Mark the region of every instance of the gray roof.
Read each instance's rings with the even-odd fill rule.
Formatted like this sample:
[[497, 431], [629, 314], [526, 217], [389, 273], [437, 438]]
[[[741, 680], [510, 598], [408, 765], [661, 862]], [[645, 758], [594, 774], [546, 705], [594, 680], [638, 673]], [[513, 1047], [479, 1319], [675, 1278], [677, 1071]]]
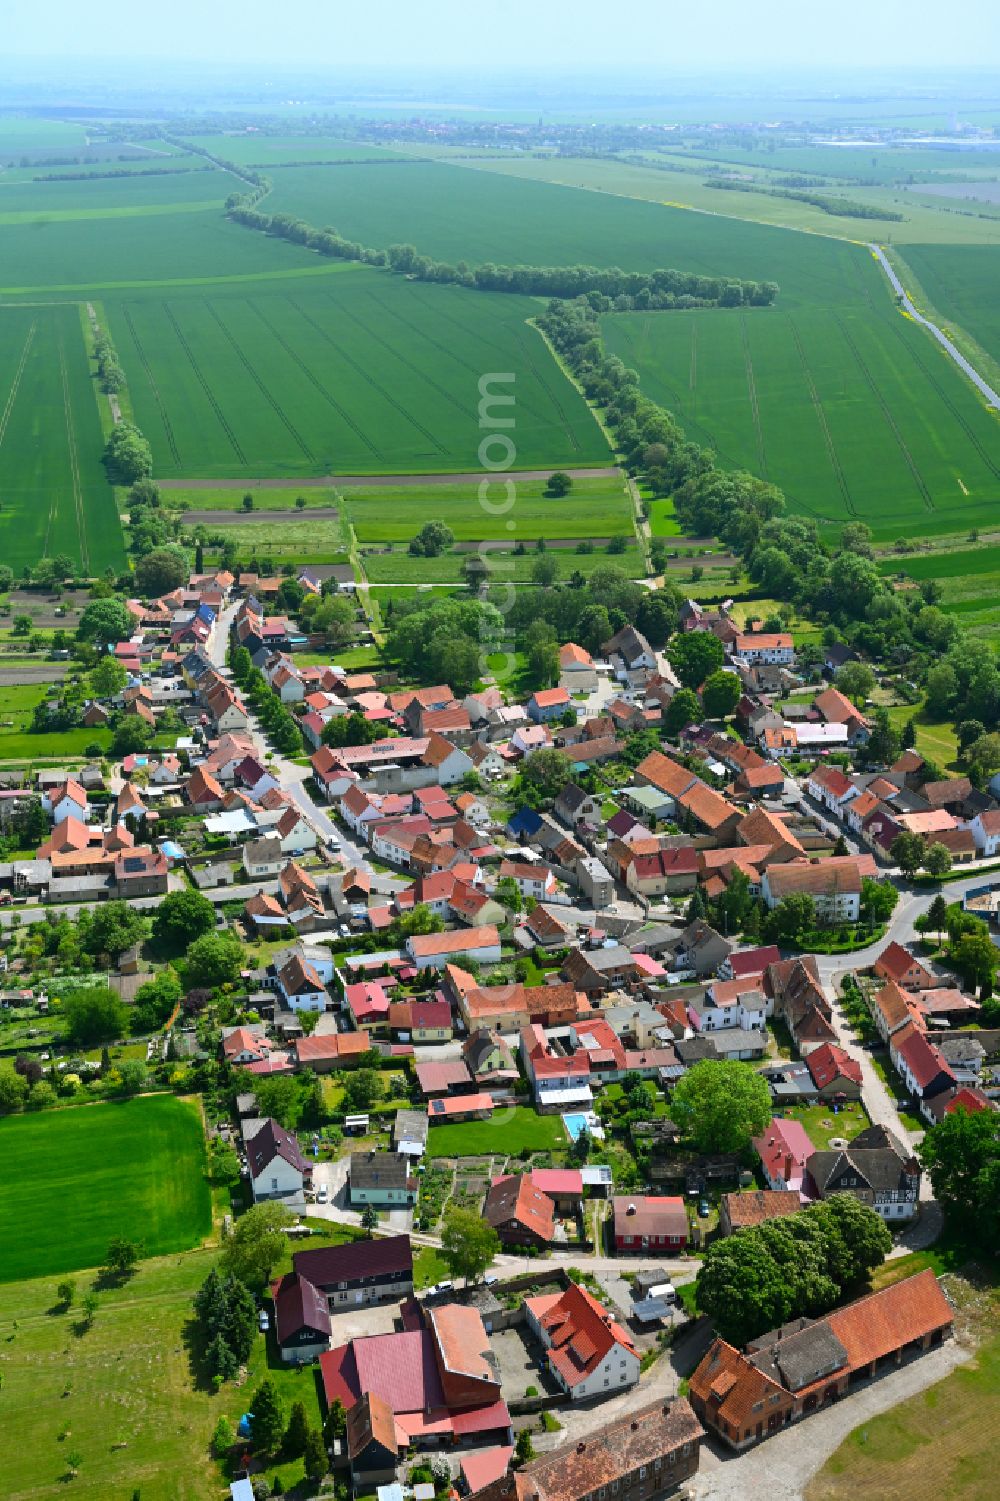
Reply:
[[751, 1356], [752, 1363], [766, 1374], [775, 1377], [791, 1391], [795, 1392], [846, 1366], [848, 1362], [848, 1353], [826, 1322], [820, 1321], [782, 1338]]
[[352, 1189], [392, 1188], [397, 1189], [405, 1188], [410, 1174], [410, 1168], [404, 1157], [392, 1152], [360, 1152], [350, 1154], [350, 1183]]
[[429, 1130], [429, 1121], [425, 1112], [400, 1109], [396, 1114], [393, 1129], [393, 1140], [397, 1143], [403, 1139], [415, 1140], [426, 1143]]
[[953, 1035], [955, 1036], [936, 1036], [934, 1040], [938, 1049], [950, 1064], [973, 1063], [981, 1062], [985, 1056], [985, 1048], [975, 1037]]

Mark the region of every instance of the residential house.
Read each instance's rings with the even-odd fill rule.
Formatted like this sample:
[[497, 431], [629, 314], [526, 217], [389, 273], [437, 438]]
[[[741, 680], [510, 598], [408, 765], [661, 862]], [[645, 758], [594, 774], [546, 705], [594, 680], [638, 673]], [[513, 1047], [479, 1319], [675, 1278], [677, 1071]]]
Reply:
[[282, 1359], [286, 1363], [305, 1363], [313, 1360], [329, 1347], [332, 1327], [326, 1299], [323, 1293], [306, 1278], [295, 1272], [281, 1276], [271, 1287], [275, 1316], [275, 1335]]
[[370, 1204], [379, 1209], [397, 1209], [415, 1205], [417, 1194], [417, 1181], [411, 1174], [409, 1159], [405, 1155], [392, 1152], [369, 1151], [351, 1153], [348, 1177], [350, 1205], [355, 1209]]
[[491, 1185], [483, 1205], [482, 1216], [494, 1229], [504, 1245], [546, 1247], [554, 1238], [554, 1204], [549, 1196], [533, 1186], [529, 1175], [515, 1175], [500, 1179]]
[[525, 1298], [526, 1323], [546, 1351], [546, 1364], [558, 1387], [575, 1402], [626, 1390], [639, 1382], [640, 1358], [631, 1337], [611, 1313], [589, 1292], [572, 1280], [564, 1292]]
[[977, 813], [970, 826], [978, 855], [982, 858], [993, 858], [1000, 849], [1000, 809], [992, 809]]
[[660, 1501], [694, 1476], [698, 1470], [703, 1429], [686, 1398], [674, 1398], [633, 1409], [605, 1426], [589, 1430], [585, 1440], [571, 1441], [549, 1451], [479, 1492], [473, 1501], [598, 1501], [602, 1489], [607, 1496], [641, 1496], [643, 1501]]
[[721, 1235], [728, 1236], [742, 1229], [753, 1228], [767, 1221], [799, 1212], [803, 1208], [800, 1194], [790, 1190], [752, 1189], [744, 1192], [734, 1192], [722, 1194], [719, 1204], [719, 1227]]
[[808, 1053], [806, 1061], [818, 1098], [824, 1101], [843, 1100], [856, 1100], [861, 1098], [863, 1078], [860, 1064], [839, 1045], [825, 1042]]
[[908, 1091], [921, 1101], [929, 1100], [941, 1093], [956, 1088], [956, 1078], [941, 1052], [912, 1022], [907, 1022], [889, 1038], [890, 1058]]
[[295, 1137], [276, 1121], [268, 1119], [246, 1143], [249, 1176], [255, 1202], [267, 1199], [284, 1198], [301, 1194], [305, 1185], [311, 1178], [311, 1166], [301, 1151]]
[[833, 864], [830, 860], [814, 864], [792, 863], [768, 867], [763, 874], [761, 888], [763, 898], [767, 906], [772, 909], [789, 895], [808, 894], [813, 898], [817, 912], [825, 921], [837, 923], [855, 923], [859, 920], [862, 876], [857, 864]]
[[801, 1123], [795, 1120], [774, 1118], [762, 1136], [753, 1139], [752, 1145], [760, 1158], [763, 1174], [769, 1188], [797, 1192], [804, 1200], [807, 1164], [814, 1150], [812, 1142]]
[[566, 643], [559, 649], [559, 684], [571, 694], [582, 693], [591, 693], [597, 688], [598, 679], [591, 654], [575, 643]]
[[294, 1011], [322, 1011], [327, 1009], [329, 996], [323, 981], [313, 964], [298, 953], [292, 953], [276, 972], [276, 987], [282, 998], [287, 1009]]
[[680, 1197], [641, 1195], [635, 1194], [630, 1196], [616, 1196], [613, 1200], [613, 1235], [616, 1254], [644, 1254], [648, 1252], [681, 1251], [687, 1246], [689, 1230], [684, 1200]]
[[793, 666], [795, 659], [794, 643], [791, 635], [787, 633], [752, 632], [737, 635], [731, 645], [731, 655], [742, 663], [752, 666], [761, 664], [785, 666]]
[[824, 1199], [835, 1193], [848, 1193], [877, 1212], [885, 1221], [893, 1223], [912, 1218], [918, 1211], [921, 1170], [915, 1155], [884, 1126], [873, 1124], [843, 1148], [814, 1152], [807, 1162], [807, 1187], [812, 1198]]
[[473, 959], [480, 964], [495, 964], [501, 960], [500, 938], [496, 926], [484, 927], [413, 936], [406, 940], [406, 949], [416, 968], [422, 970], [430, 968], [439, 969], [459, 958]]
[[356, 1493], [369, 1492], [392, 1486], [395, 1481], [400, 1454], [400, 1439], [392, 1406], [375, 1392], [365, 1391], [347, 1413], [345, 1435], [352, 1484]]
[[292, 1262], [296, 1273], [308, 1279], [325, 1295], [330, 1311], [388, 1301], [399, 1303], [413, 1291], [413, 1260], [409, 1235], [394, 1235], [293, 1252]]
[[898, 942], [892, 941], [882, 952], [876, 960], [873, 967], [875, 975], [887, 981], [891, 981], [904, 989], [918, 991], [934, 988], [937, 982], [934, 976], [925, 965]]

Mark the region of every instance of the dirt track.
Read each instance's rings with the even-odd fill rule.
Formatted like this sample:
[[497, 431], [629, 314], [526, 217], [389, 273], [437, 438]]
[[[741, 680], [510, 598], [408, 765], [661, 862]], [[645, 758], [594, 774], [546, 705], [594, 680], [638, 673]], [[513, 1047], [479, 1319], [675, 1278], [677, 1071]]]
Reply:
[[[477, 484], [484, 479], [497, 478], [487, 471], [482, 470], [471, 473], [375, 475], [330, 475], [311, 478], [207, 479], [162, 479], [155, 482], [162, 491], [189, 489], [210, 490], [257, 490], [304, 489], [330, 486], [366, 488], [414, 487], [465, 484]], [[613, 466], [565, 470], [577, 478], [615, 478], [621, 476], [621, 470]], [[531, 481], [547, 480], [554, 469], [510, 471], [503, 478]]]
[[298, 521], [337, 520], [340, 513], [336, 507], [313, 507], [300, 510], [281, 508], [256, 510], [249, 512], [238, 510], [187, 510], [179, 513], [183, 525], [217, 525], [273, 522], [277, 520]]

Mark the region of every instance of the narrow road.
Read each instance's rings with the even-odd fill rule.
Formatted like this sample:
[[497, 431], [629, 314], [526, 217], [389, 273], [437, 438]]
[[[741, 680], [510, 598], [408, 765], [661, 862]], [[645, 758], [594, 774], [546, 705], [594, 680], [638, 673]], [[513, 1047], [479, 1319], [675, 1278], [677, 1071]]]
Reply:
[[949, 356], [977, 388], [994, 410], [1000, 411], [1000, 396], [985, 380], [942, 330], [919, 312], [905, 291], [900, 280], [883, 251], [877, 244], [870, 243], [869, 248], [882, 267], [903, 309], [914, 321], [928, 330]]

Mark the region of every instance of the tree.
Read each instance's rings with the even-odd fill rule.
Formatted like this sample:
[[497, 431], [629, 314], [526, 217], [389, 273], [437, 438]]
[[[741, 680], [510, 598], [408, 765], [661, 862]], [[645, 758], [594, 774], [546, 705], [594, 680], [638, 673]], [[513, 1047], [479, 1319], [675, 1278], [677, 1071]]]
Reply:
[[795, 946], [803, 936], [815, 928], [817, 920], [816, 904], [813, 898], [809, 893], [799, 892], [785, 897], [768, 913], [763, 925], [764, 940], [786, 946]]
[[148, 1071], [144, 1062], [139, 1059], [128, 1059], [121, 1063], [118, 1070], [120, 1076], [122, 1093], [128, 1096], [133, 1096], [141, 1092], [148, 1082]]
[[924, 862], [925, 852], [925, 842], [922, 836], [904, 829], [894, 840], [890, 849], [890, 856], [905, 876], [912, 877]]
[[61, 1005], [66, 1039], [73, 1045], [90, 1047], [122, 1037], [126, 1026], [126, 1010], [119, 996], [105, 986], [94, 986], [69, 992]]
[[784, 1323], [791, 1314], [791, 1289], [781, 1269], [755, 1231], [746, 1230], [716, 1242], [709, 1247], [696, 1279], [698, 1307], [709, 1315], [718, 1333], [739, 1348], [760, 1334]]
[[727, 936], [739, 932], [755, 908], [754, 898], [751, 894], [749, 878], [744, 872], [737, 869], [733, 872], [728, 884], [718, 899], [717, 905], [722, 925]]
[[377, 1069], [362, 1067], [353, 1070], [344, 1077], [344, 1087], [343, 1104], [347, 1111], [357, 1113], [366, 1112], [383, 1097], [383, 1083], [381, 1075]]
[[184, 967], [188, 988], [203, 988], [212, 989], [236, 982], [243, 964], [244, 956], [243, 945], [232, 930], [219, 933], [206, 933], [191, 944], [185, 954]]
[[103, 458], [109, 477], [113, 483], [131, 485], [150, 476], [153, 468], [153, 459], [149, 443], [134, 423], [124, 420], [117, 423], [111, 430], [104, 449]]
[[298, 1399], [292, 1404], [282, 1446], [283, 1453], [291, 1458], [300, 1457], [304, 1452], [309, 1431], [309, 1423], [304, 1404]]
[[101, 658], [89, 675], [90, 692], [97, 698], [112, 698], [122, 693], [127, 685], [128, 677], [127, 671], [123, 664], [109, 653]]
[[960, 1108], [944, 1116], [941, 1122], [926, 1133], [917, 1153], [931, 1180], [935, 1196], [943, 1206], [946, 1214], [960, 1229], [973, 1235], [980, 1246], [995, 1246], [1000, 1235], [1000, 1114], [992, 1110], [970, 1111]]
[[326, 1445], [332, 1448], [335, 1440], [343, 1438], [346, 1432], [346, 1411], [342, 1402], [339, 1398], [335, 1398], [329, 1407], [323, 1428], [323, 1437]]
[[379, 1214], [376, 1207], [373, 1203], [369, 1202], [365, 1204], [362, 1213], [361, 1224], [370, 1239], [379, 1222]]
[[0, 1070], [0, 1115], [13, 1114], [23, 1109], [28, 1099], [29, 1087], [27, 1080], [14, 1072], [7, 1070]]
[[535, 1451], [531, 1434], [529, 1428], [523, 1428], [518, 1434], [515, 1446], [516, 1459], [521, 1464], [526, 1463], [535, 1457]]
[[153, 549], [138, 560], [135, 567], [135, 583], [140, 594], [150, 598], [156, 598], [170, 592], [186, 582], [189, 571], [188, 561], [182, 549], [177, 546], [169, 545]]
[[936, 932], [940, 938], [944, 930], [947, 916], [947, 903], [945, 897], [939, 892], [933, 899], [926, 915], [927, 922], [929, 930]]
[[668, 646], [667, 655], [682, 685], [694, 689], [699, 688], [709, 676], [721, 668], [724, 658], [723, 644], [714, 634], [704, 631], [692, 631], [677, 637]]
[[91, 642], [98, 646], [106, 646], [128, 639], [133, 630], [134, 618], [123, 602], [112, 597], [92, 601], [85, 609], [80, 619], [77, 630], [78, 639], [85, 642]]
[[510, 911], [516, 914], [521, 912], [523, 905], [523, 897], [517, 882], [513, 877], [504, 877], [497, 881], [493, 894], [495, 900], [499, 902]]
[[116, 1236], [110, 1241], [105, 1255], [102, 1271], [113, 1277], [124, 1278], [133, 1272], [138, 1262], [141, 1252], [140, 1244], [123, 1236]]
[[849, 661], [839, 668], [835, 675], [835, 683], [840, 692], [860, 706], [870, 697], [875, 687], [875, 676], [870, 667], [859, 661]]
[[713, 1153], [740, 1152], [746, 1149], [752, 1137], [762, 1133], [773, 1115], [771, 1097], [767, 1083], [755, 1070], [740, 1062], [725, 1060], [705, 1060], [696, 1064], [677, 1082], [671, 1101], [671, 1118], [700, 1151]]
[[145, 750], [151, 738], [151, 730], [143, 720], [137, 716], [127, 716], [120, 720], [114, 731], [110, 747], [113, 754], [120, 758]]
[[409, 553], [414, 556], [436, 557], [451, 547], [455, 539], [452, 529], [441, 520], [432, 520], [425, 523], [409, 544]]
[[287, 1247], [287, 1227], [291, 1222], [290, 1212], [280, 1203], [266, 1201], [254, 1206], [238, 1219], [223, 1249], [222, 1263], [228, 1273], [251, 1288], [258, 1288], [265, 1285], [272, 1270], [285, 1254]]
[[215, 906], [201, 893], [193, 888], [168, 893], [156, 909], [152, 927], [152, 936], [158, 948], [165, 953], [179, 954], [198, 938], [214, 929], [216, 917]]
[[479, 1280], [492, 1264], [500, 1248], [499, 1238], [494, 1228], [475, 1211], [452, 1208], [446, 1213], [441, 1238], [441, 1254], [453, 1276], [462, 1276], [467, 1282]]
[[300, 1092], [297, 1083], [291, 1076], [278, 1076], [255, 1078], [252, 1086], [256, 1101], [257, 1111], [260, 1116], [272, 1118], [287, 1129], [294, 1128], [298, 1123], [301, 1106]]
[[671, 698], [664, 715], [663, 724], [665, 733], [672, 738], [677, 736], [687, 725], [700, 723], [702, 716], [701, 703], [696, 692], [689, 688], [680, 688]]
[[255, 1446], [266, 1452], [274, 1453], [279, 1449], [284, 1433], [284, 1420], [282, 1408], [275, 1385], [270, 1378], [266, 1378], [254, 1394], [251, 1404], [252, 1423], [251, 1432]]
[[164, 1025], [175, 1009], [183, 994], [182, 988], [175, 972], [171, 968], [166, 968], [137, 988], [129, 1021], [131, 1034], [144, 1035], [158, 1030]]
[[984, 998], [992, 993], [997, 970], [1000, 965], [1000, 952], [994, 944], [988, 929], [984, 922], [980, 927], [963, 933], [951, 952], [951, 960], [969, 988], [978, 988]]
[[81, 1308], [83, 1312], [84, 1322], [88, 1328], [92, 1325], [100, 1304], [100, 1300], [96, 1293], [92, 1291], [86, 1293], [81, 1301]]
[[947, 718], [955, 702], [959, 689], [958, 678], [952, 666], [947, 661], [936, 665], [929, 670], [924, 681], [925, 691], [925, 712], [931, 719], [943, 719]]
[[560, 470], [550, 475], [546, 488], [546, 493], [551, 496], [562, 497], [568, 494], [572, 488], [573, 481], [570, 475]]
[[949, 873], [952, 867], [952, 855], [946, 846], [939, 842], [933, 842], [927, 849], [924, 859], [924, 867], [928, 873], [936, 878], [941, 879]]
[[236, 1435], [231, 1423], [225, 1415], [221, 1415], [216, 1424], [212, 1437], [211, 1446], [214, 1457], [221, 1460], [229, 1454], [235, 1445], [236, 1441]]
[[531, 570], [533, 582], [539, 586], [546, 588], [550, 587], [558, 576], [558, 563], [554, 557], [547, 553], [541, 555], [533, 560]]
[[320, 1432], [315, 1429], [309, 1429], [307, 1433], [304, 1448], [304, 1466], [306, 1474], [313, 1482], [318, 1481], [326, 1474], [328, 1467], [328, 1456]]
[[901, 745], [901, 735], [890, 720], [886, 709], [880, 707], [876, 709], [867, 749], [867, 757], [872, 763], [890, 765], [898, 758]]
[[76, 1289], [75, 1279], [64, 1279], [57, 1284], [56, 1295], [59, 1303], [67, 1310], [71, 1307], [74, 1301]]
[[107, 955], [113, 958], [142, 941], [146, 934], [146, 919], [141, 911], [124, 901], [115, 900], [101, 904], [93, 911], [85, 942], [88, 952], [99, 955]]
[[553, 801], [572, 776], [571, 762], [567, 756], [555, 748], [543, 748], [528, 755], [522, 764], [521, 779], [526, 789], [540, 801]]
[[888, 921], [898, 901], [898, 892], [891, 882], [865, 877], [862, 880], [860, 909], [863, 920], [874, 925], [879, 923]]
[[979, 782], [987, 782], [1000, 767], [1000, 734], [990, 733], [979, 736], [967, 749], [966, 756], [970, 769], [976, 771]]
[[702, 686], [702, 701], [706, 716], [713, 718], [726, 718], [734, 711], [741, 697], [741, 687], [739, 679], [734, 673], [721, 670], [709, 675]]
[[840, 1288], [858, 1286], [866, 1280], [869, 1273], [881, 1264], [892, 1249], [892, 1235], [878, 1213], [849, 1193], [836, 1193], [812, 1208], [810, 1212], [820, 1222], [825, 1242], [827, 1269]]
[[245, 492], [242, 498], [241, 507], [245, 513], [251, 513], [254, 509], [254, 498], [252, 492]]

